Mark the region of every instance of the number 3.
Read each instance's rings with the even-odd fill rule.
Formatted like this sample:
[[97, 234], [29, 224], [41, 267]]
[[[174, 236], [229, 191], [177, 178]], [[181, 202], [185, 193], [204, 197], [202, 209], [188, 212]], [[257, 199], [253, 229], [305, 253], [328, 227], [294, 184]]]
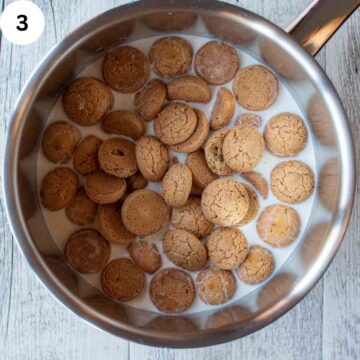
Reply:
[[18, 14], [17, 19], [21, 20], [20, 19], [22, 20], [18, 22], [20, 23], [18, 24], [22, 25], [24, 26], [20, 26], [18, 25], [16, 28], [20, 31], [26, 31], [28, 29], [28, 25], [27, 20], [28, 19], [26, 15], [19, 15]]

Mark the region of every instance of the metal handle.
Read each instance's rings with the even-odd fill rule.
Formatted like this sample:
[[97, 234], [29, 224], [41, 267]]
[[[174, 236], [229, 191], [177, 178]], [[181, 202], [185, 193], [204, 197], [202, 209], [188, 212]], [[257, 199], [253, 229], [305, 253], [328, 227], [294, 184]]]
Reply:
[[360, 4], [360, 0], [314, 0], [288, 27], [286, 30], [294, 38], [314, 57], [350, 15], [357, 9]]

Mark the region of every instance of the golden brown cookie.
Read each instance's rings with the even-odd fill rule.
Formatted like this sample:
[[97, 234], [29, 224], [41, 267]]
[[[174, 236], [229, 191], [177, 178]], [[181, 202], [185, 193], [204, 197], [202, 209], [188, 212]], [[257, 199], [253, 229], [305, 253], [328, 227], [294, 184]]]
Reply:
[[149, 181], [156, 182], [161, 181], [165, 174], [168, 168], [169, 164], [169, 155], [168, 150], [157, 138], [150, 136], [144, 136], [137, 141], [135, 151], [137, 164], [140, 171], [144, 178]]
[[212, 181], [217, 179], [218, 175], [214, 174], [210, 169], [208, 165], [206, 160], [204, 151], [201, 148], [196, 151], [191, 153], [187, 156], [186, 163], [188, 165], [192, 172], [193, 185], [198, 188], [202, 190]]
[[74, 197], [77, 190], [78, 184], [78, 177], [74, 171], [69, 168], [65, 167], [59, 167], [50, 171], [43, 179], [41, 185], [40, 194], [42, 205], [46, 208], [52, 211], [59, 210], [69, 205]]
[[102, 140], [93, 135], [89, 135], [80, 142], [75, 150], [73, 160], [73, 164], [74, 168], [78, 173], [82, 175], [86, 175], [100, 168], [98, 161], [98, 150], [101, 144], [102, 144]]
[[181, 313], [188, 309], [192, 304], [195, 298], [195, 287], [192, 278], [184, 271], [173, 268], [166, 268], [156, 273], [153, 277], [150, 284], [150, 296], [151, 300], [158, 310], [167, 313]]
[[245, 184], [242, 185], [246, 188], [249, 198], [249, 207], [247, 212], [243, 219], [240, 221], [239, 225], [242, 226], [250, 223], [256, 216], [258, 212], [260, 207], [258, 197], [256, 193], [249, 185]]
[[102, 288], [107, 295], [116, 300], [121, 301], [128, 301], [137, 297], [143, 290], [145, 282], [145, 275], [130, 259], [124, 258], [119, 258], [110, 262], [102, 272], [101, 281]]
[[165, 105], [167, 93], [166, 85], [162, 82], [158, 80], [152, 80], [143, 87], [140, 91], [136, 93], [135, 98], [135, 110], [144, 120], [149, 121], [154, 119]]
[[299, 116], [291, 113], [281, 113], [272, 117], [265, 128], [264, 135], [267, 149], [275, 156], [284, 157], [288, 157], [297, 155], [301, 151], [303, 150], [307, 142], [307, 130], [303, 121]]
[[164, 237], [163, 242], [163, 250], [165, 255], [176, 265], [187, 270], [192, 271], [196, 271], [201, 269], [205, 266], [207, 259], [207, 252], [205, 247], [197, 237], [190, 233], [184, 230], [176, 229], [167, 232]]
[[102, 170], [111, 175], [119, 177], [128, 177], [136, 173], [138, 169], [137, 164], [135, 153], [135, 143], [125, 139], [121, 138], [113, 138], [103, 142], [100, 146], [98, 152], [98, 158], [99, 164]]
[[211, 114], [210, 121], [210, 125], [212, 129], [219, 129], [223, 127], [228, 124], [231, 120], [235, 112], [235, 108], [236, 106], [234, 97], [230, 90], [222, 86], [217, 93], [216, 100], [213, 107]]
[[97, 210], [98, 205], [89, 198], [86, 194], [85, 189], [82, 187], [77, 190], [75, 195], [72, 199], [69, 205], [65, 208], [65, 212], [69, 220], [75, 224], [81, 226], [88, 225], [94, 222], [96, 216]]
[[200, 298], [204, 303], [211, 305], [219, 305], [225, 303], [231, 299], [234, 295], [237, 287], [235, 278], [231, 271], [224, 270], [212, 267], [200, 271], [197, 275], [195, 284]]
[[110, 204], [102, 204], [98, 210], [97, 217], [97, 226], [99, 231], [104, 238], [111, 243], [119, 244], [124, 245], [129, 244], [136, 236], [128, 231], [125, 227], [122, 220], [121, 215], [121, 203], [112, 203]]
[[68, 162], [71, 158], [76, 147], [81, 137], [79, 131], [75, 127], [68, 123], [64, 121], [60, 121], [50, 124], [45, 131], [42, 141], [42, 149], [45, 156], [48, 160], [54, 163], [64, 163]]
[[125, 179], [113, 176], [106, 173], [102, 171], [95, 171], [87, 176], [84, 185], [86, 193], [90, 199], [96, 203], [101, 204], [105, 204], [112, 203], [117, 201], [125, 194], [126, 188], [126, 183]]
[[249, 207], [249, 197], [246, 189], [243, 185], [236, 181], [231, 179], [218, 179], [211, 182], [203, 191], [201, 199], [201, 205], [204, 216], [210, 221], [215, 224], [223, 226], [231, 226], [239, 223], [246, 215]]
[[128, 250], [131, 257], [134, 262], [139, 268], [145, 272], [149, 273], [153, 273], [160, 269], [162, 261], [156, 245], [155, 245], [143, 240], [138, 241], [134, 242], [128, 246]]
[[63, 94], [62, 101], [64, 110], [70, 119], [76, 123], [83, 126], [89, 126], [94, 125], [99, 122], [104, 115], [112, 108], [114, 100], [113, 96], [109, 88], [101, 81], [97, 79], [88, 77], [81, 77], [72, 81]]
[[202, 211], [200, 198], [196, 196], [189, 196], [188, 200], [184, 206], [180, 207], [172, 210], [171, 223], [176, 229], [180, 229], [185, 230], [191, 233], [200, 239], [210, 234], [214, 226], [211, 222], [207, 220]]
[[225, 227], [220, 227], [213, 232], [208, 238], [206, 245], [210, 263], [220, 269], [227, 270], [238, 268], [245, 259], [248, 252], [248, 243], [243, 233], [239, 229], [230, 227], [224, 228]]
[[268, 244], [274, 247], [283, 247], [288, 245], [294, 241], [298, 236], [300, 232], [300, 217], [294, 209], [284, 205], [273, 205], [265, 208], [260, 215], [257, 222], [257, 230], [260, 238]]
[[102, 122], [101, 126], [102, 130], [108, 133], [130, 137], [136, 140], [145, 134], [145, 127], [144, 123], [140, 117], [134, 113], [130, 111], [124, 110], [118, 110], [109, 113], [105, 116]]
[[95, 273], [100, 271], [108, 262], [110, 255], [110, 247], [108, 243], [96, 230], [90, 229], [82, 229], [73, 233], [66, 244], [64, 252], [65, 258], [76, 271], [83, 273]]
[[127, 185], [127, 191], [130, 192], [131, 192], [145, 188], [148, 184], [148, 181], [144, 178], [142, 174], [138, 172], [138, 173], [135, 174], [131, 176], [126, 179]]
[[176, 208], [184, 205], [186, 202], [190, 194], [192, 186], [192, 173], [190, 169], [187, 165], [181, 164], [172, 165], [165, 175], [162, 182], [162, 188], [161, 192], [164, 199], [167, 204], [172, 207]]
[[246, 180], [251, 183], [264, 199], [267, 199], [268, 195], [268, 186], [267, 182], [263, 176], [259, 173], [254, 171], [248, 171], [250, 172], [245, 172], [241, 173], [241, 176]]
[[197, 123], [197, 117], [195, 111], [187, 105], [180, 103], [172, 103], [163, 108], [154, 121], [154, 127], [155, 133], [161, 142], [168, 145], [173, 145], [181, 143], [189, 138], [195, 130]]
[[169, 216], [169, 211], [165, 202], [161, 196], [155, 192], [147, 189], [138, 190], [130, 194], [125, 200], [122, 207], [121, 212], [122, 219], [126, 228], [132, 233], [141, 236], [145, 236], [153, 234], [159, 231], [167, 223]]
[[265, 143], [262, 134], [256, 129], [252, 127], [243, 125], [244, 126], [236, 126], [228, 132], [223, 142], [222, 151], [225, 162], [229, 168], [235, 171], [242, 172], [249, 171], [255, 167], [260, 161], [263, 155], [265, 147]]
[[246, 109], [254, 111], [260, 111], [269, 108], [276, 100], [278, 93], [278, 81], [275, 75], [268, 69], [259, 65], [253, 65], [241, 69], [237, 72], [233, 82], [233, 91], [239, 104]]
[[212, 94], [209, 85], [201, 78], [196, 76], [190, 75], [186, 75], [172, 80], [167, 86], [167, 91], [169, 100], [181, 100], [187, 102], [208, 103], [211, 99]]
[[158, 40], [154, 43], [150, 50], [149, 56], [150, 62], [153, 66], [154, 72], [159, 76], [165, 78], [171, 78], [185, 73], [189, 71], [191, 67], [193, 54], [191, 46], [186, 40], [176, 36], [171, 36], [169, 37], [165, 37]]
[[235, 49], [231, 46], [223, 42], [217, 41], [210, 41], [203, 46], [197, 53], [195, 57], [195, 69], [196, 73], [207, 81], [210, 85], [222, 85], [232, 80], [239, 66], [239, 58]]
[[301, 161], [294, 160], [280, 163], [272, 170], [270, 181], [271, 189], [277, 199], [291, 204], [300, 203], [309, 198], [313, 192], [314, 188], [314, 175], [310, 167]]
[[250, 126], [258, 128], [260, 128], [262, 122], [260, 116], [250, 113], [244, 113], [240, 115], [237, 121], [237, 125], [243, 125]]
[[104, 78], [107, 84], [113, 89], [121, 93], [131, 93], [140, 89], [146, 82], [149, 76], [150, 69], [148, 60], [144, 54], [139, 50], [133, 47], [127, 46], [121, 46], [107, 53], [105, 56], [102, 69]]
[[171, 149], [177, 152], [186, 153], [194, 152], [200, 148], [206, 139], [209, 132], [209, 122], [206, 116], [203, 111], [196, 109], [192, 109], [195, 111], [197, 118], [197, 124], [195, 129], [191, 136], [188, 139], [181, 143], [171, 146]]
[[170, 12], [166, 11], [166, 12], [152, 14], [144, 16], [143, 19], [144, 23], [150, 28], [155, 31], [161, 32], [172, 31], [179, 31], [184, 30], [192, 26], [195, 21], [196, 21], [197, 15], [193, 13], [180, 11], [176, 11]]
[[211, 171], [216, 174], [220, 176], [228, 176], [233, 174], [233, 171], [225, 162], [223, 151], [223, 143], [225, 138], [228, 134], [230, 130], [228, 129], [221, 129], [214, 132], [209, 138], [206, 143], [205, 148], [205, 155], [207, 163]]
[[273, 256], [270, 251], [258, 245], [255, 245], [250, 247], [248, 254], [244, 262], [242, 263], [237, 271], [240, 280], [248, 284], [253, 285], [258, 284], [266, 280], [272, 273], [274, 269], [275, 265], [275, 261]]

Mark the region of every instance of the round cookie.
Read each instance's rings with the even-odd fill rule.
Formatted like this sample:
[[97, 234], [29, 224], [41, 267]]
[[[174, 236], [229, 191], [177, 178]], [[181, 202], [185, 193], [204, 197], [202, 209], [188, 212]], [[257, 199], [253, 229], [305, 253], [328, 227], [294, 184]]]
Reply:
[[274, 155], [280, 157], [287, 157], [294, 156], [304, 149], [307, 141], [307, 130], [303, 121], [299, 116], [291, 113], [281, 113], [272, 117], [265, 128], [264, 135], [267, 149]]
[[211, 171], [216, 174], [220, 176], [228, 176], [233, 174], [233, 170], [225, 163], [223, 152], [223, 143], [225, 138], [228, 134], [230, 130], [228, 129], [221, 129], [214, 132], [209, 138], [206, 143], [205, 148], [205, 155], [207, 163]]
[[158, 40], [154, 43], [150, 50], [149, 56], [150, 62], [153, 66], [154, 72], [159, 76], [165, 78], [171, 78], [185, 73], [190, 70], [192, 62], [192, 54], [193, 56], [191, 45], [186, 40], [176, 36], [172, 36], [168, 37], [165, 37]]
[[100, 146], [98, 152], [98, 160], [101, 168], [108, 174], [113, 175], [119, 177], [128, 177], [136, 173], [138, 169], [137, 164], [135, 153], [135, 144], [128, 140], [121, 138], [113, 138], [103, 142]]
[[167, 86], [168, 100], [179, 100], [189, 102], [208, 103], [211, 99], [212, 94], [209, 85], [201, 78], [196, 76], [190, 75], [187, 75], [177, 78], [170, 82]]
[[108, 243], [96, 230], [90, 229], [82, 229], [73, 233], [66, 244], [64, 252], [65, 258], [76, 271], [83, 273], [98, 273], [107, 263], [110, 256], [110, 247]]
[[81, 77], [72, 81], [68, 88], [64, 91], [62, 99], [63, 107], [65, 112], [71, 120], [80, 125], [85, 126], [92, 126], [99, 122], [104, 115], [112, 108], [114, 100], [112, 93], [103, 82], [94, 78], [86, 77]]
[[157, 138], [150, 136], [145, 136], [140, 139], [136, 142], [135, 152], [137, 164], [139, 169], [141, 173], [147, 181], [157, 182], [161, 181], [165, 174], [168, 168], [169, 162], [169, 155], [168, 150]]
[[126, 188], [126, 182], [123, 178], [119, 178], [105, 173], [101, 171], [95, 171], [87, 176], [85, 180], [85, 185], [84, 185], [86, 193], [90, 199], [96, 203], [101, 204], [105, 204], [112, 203], [117, 201], [125, 194]]
[[270, 107], [276, 100], [278, 93], [278, 81], [275, 75], [267, 68], [259, 65], [253, 65], [240, 69], [236, 74], [233, 83], [233, 91], [238, 102], [241, 106], [249, 110], [256, 111], [264, 110]]
[[274, 269], [275, 263], [274, 258], [270, 251], [258, 245], [255, 245], [250, 247], [248, 254], [246, 258], [237, 271], [240, 280], [248, 284], [253, 285], [258, 284], [266, 280], [272, 273]]
[[102, 122], [101, 126], [102, 130], [108, 133], [130, 137], [136, 140], [143, 136], [145, 132], [145, 126], [141, 118], [133, 112], [125, 110], [118, 110], [109, 113], [105, 116]]
[[237, 121], [237, 125], [242, 125], [251, 126], [256, 128], [260, 128], [262, 122], [260, 116], [250, 113], [245, 113], [240, 115]]
[[206, 245], [210, 263], [220, 269], [227, 270], [238, 268], [241, 263], [245, 260], [248, 252], [248, 243], [244, 235], [239, 229], [228, 227], [227, 228], [221, 227], [213, 232], [208, 238]]
[[210, 183], [203, 191], [201, 199], [201, 205], [204, 216], [213, 223], [222, 226], [230, 226], [238, 224], [246, 215], [249, 207], [249, 197], [246, 188], [240, 183], [231, 179], [217, 179]]
[[291, 204], [301, 203], [310, 197], [314, 189], [314, 175], [310, 167], [301, 161], [294, 160], [280, 163], [272, 170], [270, 180], [271, 189], [278, 200]]
[[190, 194], [192, 186], [192, 173], [190, 169], [187, 165], [181, 164], [172, 165], [163, 178], [161, 192], [164, 199], [166, 203], [170, 206], [175, 208], [178, 207], [183, 206], [186, 202]]
[[99, 231], [104, 238], [111, 243], [119, 244], [124, 245], [129, 244], [136, 236], [128, 231], [125, 227], [122, 220], [121, 215], [121, 203], [112, 203], [110, 204], [102, 204], [98, 210], [97, 217], [97, 226]]
[[154, 119], [165, 105], [167, 93], [166, 85], [162, 82], [158, 80], [152, 80], [143, 87], [140, 91], [136, 93], [135, 98], [135, 110], [144, 120], [149, 121]]
[[42, 205], [49, 210], [54, 211], [59, 210], [69, 205], [74, 197], [78, 187], [78, 177], [74, 171], [69, 168], [65, 167], [59, 167], [50, 171], [43, 179], [41, 185], [40, 194]]
[[192, 271], [196, 271], [201, 269], [205, 266], [207, 259], [207, 254], [205, 246], [201, 242], [197, 237], [190, 233], [184, 230], [175, 229], [167, 232], [164, 237], [163, 242], [163, 250], [165, 255], [176, 265], [187, 270]]
[[68, 123], [64, 121], [60, 121], [50, 124], [45, 131], [42, 141], [42, 149], [45, 156], [48, 160], [54, 163], [64, 163], [68, 162], [71, 158], [76, 147], [81, 137], [79, 131], [75, 127]]
[[192, 175], [193, 185], [198, 188], [202, 190], [212, 181], [218, 179], [218, 175], [214, 174], [210, 169], [208, 165], [206, 160], [204, 151], [201, 148], [196, 151], [191, 153], [187, 156], [186, 163], [192, 171]]
[[256, 216], [260, 207], [258, 197], [256, 193], [251, 187], [246, 184], [242, 185], [246, 188], [249, 198], [249, 207], [247, 212], [243, 219], [240, 221], [238, 225], [242, 226], [250, 223]]
[[127, 185], [127, 190], [128, 192], [132, 192], [136, 190], [139, 190], [144, 188], [148, 185], [148, 181], [145, 179], [141, 173], [137, 173], [131, 176], [126, 179]]
[[98, 150], [101, 144], [102, 144], [102, 140], [93, 135], [89, 135], [80, 142], [75, 150], [73, 160], [73, 165], [75, 170], [81, 175], [86, 175], [90, 173], [99, 169], [98, 156]]
[[184, 206], [180, 207], [172, 210], [171, 221], [172, 226], [178, 229], [186, 230], [200, 239], [210, 234], [214, 226], [211, 222], [207, 220], [202, 211], [200, 198], [196, 196], [189, 196], [188, 200]]
[[68, 206], [65, 208], [65, 212], [69, 220], [73, 223], [80, 226], [88, 225], [94, 222], [96, 216], [97, 210], [98, 205], [94, 202], [87, 196], [85, 191], [83, 187], [82, 187], [77, 190], [75, 195]]
[[110, 262], [102, 272], [101, 281], [102, 288], [107, 295], [116, 300], [121, 301], [129, 301], [137, 297], [143, 290], [145, 282], [145, 275], [130, 259], [124, 258], [119, 258]]
[[298, 236], [300, 232], [300, 220], [299, 216], [295, 210], [284, 205], [273, 205], [265, 208], [260, 215], [257, 222], [257, 231], [261, 239], [268, 244], [274, 247], [283, 247], [288, 245], [294, 241]]
[[160, 254], [157, 249], [156, 245], [155, 245], [143, 240], [138, 241], [134, 242], [128, 246], [128, 251], [131, 257], [134, 262], [139, 268], [145, 272], [149, 273], [153, 273], [160, 269], [162, 261]]
[[109, 86], [120, 93], [131, 93], [140, 89], [146, 82], [149, 76], [150, 69], [149, 68], [149, 63], [145, 55], [139, 50], [133, 47], [127, 46], [121, 46], [107, 53], [105, 56], [102, 67], [104, 79]]
[[237, 287], [235, 278], [231, 271], [224, 270], [211, 267], [204, 270], [200, 271], [197, 275], [195, 283], [200, 299], [205, 303], [211, 305], [219, 305], [225, 303], [231, 299], [234, 295]]
[[191, 136], [188, 139], [181, 143], [171, 146], [171, 149], [177, 152], [185, 153], [189, 153], [193, 152], [197, 150], [201, 147], [208, 135], [209, 131], [209, 122], [206, 116], [203, 111], [196, 109], [192, 109], [195, 111], [197, 118], [197, 124], [195, 129]]
[[192, 304], [195, 298], [195, 287], [192, 278], [184, 271], [173, 268], [166, 268], [156, 273], [153, 277], [150, 284], [150, 296], [151, 300], [158, 310], [167, 313], [181, 313], [188, 309]]
[[239, 66], [239, 58], [235, 49], [231, 46], [223, 42], [217, 41], [210, 41], [203, 46], [197, 53], [195, 57], [195, 64], [194, 64], [196, 73], [212, 85], [222, 85], [232, 80]]
[[235, 112], [235, 108], [236, 106], [234, 97], [230, 90], [222, 86], [218, 91], [214, 105], [211, 114], [210, 121], [210, 125], [212, 129], [219, 129], [223, 127], [228, 124], [231, 120]]
[[158, 115], [158, 116], [154, 121], [154, 128], [156, 135], [164, 144], [171, 145], [176, 145], [188, 139], [194, 131], [197, 123], [197, 117], [195, 111], [185, 104], [179, 103], [171, 103], [164, 108]]
[[226, 163], [233, 171], [244, 172], [249, 171], [255, 167], [260, 161], [264, 153], [265, 145], [262, 134], [255, 128], [243, 125], [241, 126], [237, 126], [230, 130], [223, 141], [223, 155]]
[[246, 180], [251, 183], [251, 185], [255, 187], [255, 188], [261, 195], [264, 199], [267, 199], [268, 195], [268, 185], [266, 180], [260, 173], [253, 171], [248, 171], [250, 172], [245, 172], [240, 175]]
[[153, 234], [157, 232], [167, 223], [169, 215], [168, 207], [162, 197], [154, 191], [145, 189], [141, 190], [138, 190], [130, 194], [125, 200], [122, 207], [121, 212], [122, 219], [126, 228], [132, 233], [141, 236], [145, 236]]

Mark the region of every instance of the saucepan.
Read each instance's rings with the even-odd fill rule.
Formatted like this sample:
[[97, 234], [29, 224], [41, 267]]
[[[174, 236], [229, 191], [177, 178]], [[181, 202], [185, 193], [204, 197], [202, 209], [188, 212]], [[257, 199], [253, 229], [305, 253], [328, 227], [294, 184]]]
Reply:
[[[37, 67], [22, 91], [11, 117], [7, 133], [3, 169], [3, 188], [6, 211], [14, 235], [23, 254], [41, 281], [57, 299], [86, 321], [115, 335], [145, 344], [173, 347], [194, 347], [220, 343], [247, 335], [269, 324], [289, 310], [305, 296], [321, 278], [334, 257], [341, 243], [349, 221], [354, 197], [355, 179], [354, 147], [348, 120], [335, 89], [313, 57], [337, 29], [358, 6], [360, 0], [321, 0], [313, 2], [286, 31], [257, 15], [239, 7], [213, 0], [146, 0], [115, 8], [91, 20], [72, 33], [52, 49]], [[73, 272], [68, 266], [51, 238], [41, 212], [36, 181], [36, 159], [39, 148], [40, 136], [50, 112], [61, 91], [75, 75], [109, 49], [126, 42], [129, 37], [133, 39], [174, 32], [211, 37], [227, 41], [249, 53], [274, 70], [296, 99], [307, 118], [314, 140], [317, 174], [316, 201], [305, 234], [286, 263], [266, 284], [241, 299], [221, 308], [177, 316], [166, 316], [111, 301]]]

